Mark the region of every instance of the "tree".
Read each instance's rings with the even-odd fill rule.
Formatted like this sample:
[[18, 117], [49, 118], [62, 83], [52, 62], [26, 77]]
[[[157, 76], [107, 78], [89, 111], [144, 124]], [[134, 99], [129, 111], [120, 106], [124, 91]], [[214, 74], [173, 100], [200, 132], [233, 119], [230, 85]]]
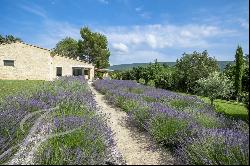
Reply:
[[214, 100], [219, 97], [227, 97], [230, 93], [233, 86], [233, 83], [223, 74], [219, 75], [221, 74], [218, 72], [213, 72], [206, 78], [202, 78], [197, 81], [196, 81], [198, 85], [196, 90], [199, 95], [205, 96], [209, 98], [211, 102], [211, 105], [213, 105]]
[[0, 36], [0, 44], [5, 43], [12, 43], [18, 41], [23, 41], [19, 38], [15, 37], [12, 35], [6, 35], [5, 37], [1, 35]]
[[99, 33], [93, 32], [87, 27], [83, 27], [85, 28], [81, 28], [80, 32], [82, 39], [83, 40], [79, 40], [78, 43], [79, 51], [80, 55], [84, 56], [88, 62], [93, 63], [95, 64], [97, 68], [105, 68], [109, 66], [109, 60], [110, 52], [108, 48], [108, 42], [106, 36], [103, 35]]
[[74, 39], [69, 37], [65, 37], [67, 38], [63, 39], [57, 43], [55, 48], [52, 52], [52, 54], [58, 54], [69, 57], [75, 58], [79, 55], [78, 50], [79, 49], [78, 46], [78, 41], [77, 41]]
[[235, 64], [228, 63], [225, 67], [223, 71], [224, 74], [229, 78], [231, 79], [229, 80], [233, 80], [234, 83], [235, 77]]
[[239, 46], [238, 46], [236, 51], [235, 58], [236, 65], [235, 68], [235, 80], [234, 84], [235, 90], [236, 99], [238, 102], [238, 99], [241, 93], [242, 87], [242, 79], [244, 67], [244, 63], [243, 54], [242, 48]]
[[177, 59], [177, 62], [175, 66], [176, 67], [176, 71], [174, 74], [174, 78], [176, 86], [176, 90], [177, 89], [181, 91], [186, 91], [187, 93], [191, 92], [192, 93], [195, 88], [196, 84], [196, 81], [204, 77], [206, 78], [209, 74], [215, 71], [219, 71], [219, 67], [217, 62], [215, 58], [212, 58], [208, 56], [208, 52], [206, 50], [201, 53], [195, 51], [191, 54], [186, 54], [185, 52], [180, 60]]

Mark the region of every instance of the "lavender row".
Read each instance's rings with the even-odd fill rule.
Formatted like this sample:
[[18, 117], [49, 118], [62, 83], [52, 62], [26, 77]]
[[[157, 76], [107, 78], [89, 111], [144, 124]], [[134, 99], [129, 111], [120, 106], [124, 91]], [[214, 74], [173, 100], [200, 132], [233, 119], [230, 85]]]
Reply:
[[[27, 134], [31, 126], [27, 126], [25, 133], [22, 133], [19, 127], [21, 120], [30, 113], [43, 109], [51, 108], [59, 106], [59, 108], [51, 113], [52, 117], [51, 125], [50, 127], [54, 130], [53, 133], [67, 131], [76, 128], [74, 132], [59, 137], [55, 137], [46, 142], [40, 149], [36, 157], [36, 162], [44, 164], [103, 164], [106, 160], [110, 158], [110, 147], [114, 147], [114, 143], [111, 131], [108, 127], [104, 116], [96, 114], [97, 109], [96, 104], [86, 82], [83, 77], [63, 77], [52, 82], [46, 82], [35, 91], [29, 92], [22, 92], [14, 96], [11, 96], [4, 99], [0, 106], [0, 154], [22, 141]], [[59, 148], [62, 154], [60, 160], [58, 160], [57, 156]], [[85, 142], [89, 142], [89, 144], [83, 143]]]
[[201, 100], [194, 96], [181, 95], [170, 91], [150, 87], [139, 84], [133, 81], [123, 80], [98, 80], [94, 82], [95, 88], [105, 95], [106, 93], [106, 98], [109, 102], [118, 106], [128, 113], [129, 119], [134, 122], [139, 127], [150, 133], [158, 142], [167, 147], [171, 147], [174, 151], [178, 160], [185, 164], [248, 164], [249, 154], [249, 131], [248, 124], [242, 121], [234, 121], [216, 113], [213, 108]]

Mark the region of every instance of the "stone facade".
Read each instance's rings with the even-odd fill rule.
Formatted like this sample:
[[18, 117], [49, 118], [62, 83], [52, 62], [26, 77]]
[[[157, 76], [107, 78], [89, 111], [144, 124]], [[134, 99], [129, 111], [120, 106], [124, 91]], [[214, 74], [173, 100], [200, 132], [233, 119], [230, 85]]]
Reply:
[[[82, 70], [82, 74], [89, 74], [84, 77], [93, 81], [94, 75], [94, 65], [82, 61], [61, 56], [58, 55], [52, 56], [50, 50], [31, 45], [21, 42], [15, 42], [17, 43], [5, 44], [0, 45], [0, 79], [19, 80], [54, 80], [57, 76], [57, 67], [61, 67], [62, 71], [62, 76], [71, 75], [73, 74], [73, 68], [77, 68]], [[5, 64], [6, 60], [14, 62], [14, 66], [9, 66]]]

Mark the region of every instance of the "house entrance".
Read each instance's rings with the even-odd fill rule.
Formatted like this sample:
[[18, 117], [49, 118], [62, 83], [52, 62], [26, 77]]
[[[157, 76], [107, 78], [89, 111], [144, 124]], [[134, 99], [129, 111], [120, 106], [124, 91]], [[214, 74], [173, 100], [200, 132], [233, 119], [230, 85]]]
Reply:
[[79, 67], [74, 67], [72, 68], [73, 74], [73, 76], [83, 76], [83, 68]]

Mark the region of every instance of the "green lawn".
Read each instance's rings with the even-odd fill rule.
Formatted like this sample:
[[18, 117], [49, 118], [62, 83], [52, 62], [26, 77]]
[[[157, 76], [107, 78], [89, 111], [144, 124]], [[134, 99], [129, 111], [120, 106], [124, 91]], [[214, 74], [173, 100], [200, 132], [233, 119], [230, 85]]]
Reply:
[[40, 85], [44, 83], [46, 81], [34, 80], [0, 80], [0, 101], [5, 97], [11, 95], [12, 95], [20, 91], [28, 91], [36, 88]]
[[[239, 118], [243, 120], [247, 120], [248, 122], [248, 111], [245, 105], [246, 104], [234, 102], [233, 101], [229, 101], [218, 99], [217, 98], [214, 102], [216, 109], [217, 113], [218, 112], [224, 113], [226, 116], [230, 116], [235, 118]], [[206, 97], [199, 97], [205, 101], [205, 102], [210, 103], [210, 100]]]
[[[214, 102], [215, 106], [217, 112], [223, 113], [224, 115], [238, 119], [242, 119], [243, 120], [248, 121], [248, 111], [244, 103], [238, 103], [234, 101], [230, 101], [218, 99], [217, 98]], [[205, 102], [209, 104], [211, 103], [208, 97], [198, 96], [201, 99]], [[176, 92], [183, 95], [191, 95], [186, 93]], [[196, 96], [195, 94], [194, 96]]]

